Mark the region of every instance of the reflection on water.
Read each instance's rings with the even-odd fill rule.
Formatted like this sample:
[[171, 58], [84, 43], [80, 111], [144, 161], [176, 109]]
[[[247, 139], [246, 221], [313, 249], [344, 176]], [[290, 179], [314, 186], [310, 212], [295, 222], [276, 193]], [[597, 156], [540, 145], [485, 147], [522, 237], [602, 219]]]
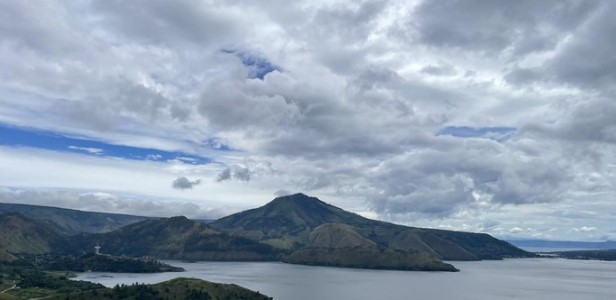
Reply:
[[206, 262], [190, 263], [171, 261], [167, 263], [185, 268], [188, 272], [178, 273], [138, 274], [88, 273], [80, 274], [77, 279], [94, 281], [110, 287], [119, 283], [155, 283], [178, 277], [195, 277], [215, 282], [232, 283], [266, 294], [280, 300], [289, 299], [295, 300], [314, 299], [328, 300], [353, 299], [458, 299], [479, 300], [510, 299], [569, 299], [573, 300], [588, 299], [616, 299], [616, 262], [584, 261], [557, 259], [512, 259], [503, 261], [453, 262], [462, 271], [457, 273], [441, 272], [423, 272], [383, 271], [303, 266], [275, 263]]

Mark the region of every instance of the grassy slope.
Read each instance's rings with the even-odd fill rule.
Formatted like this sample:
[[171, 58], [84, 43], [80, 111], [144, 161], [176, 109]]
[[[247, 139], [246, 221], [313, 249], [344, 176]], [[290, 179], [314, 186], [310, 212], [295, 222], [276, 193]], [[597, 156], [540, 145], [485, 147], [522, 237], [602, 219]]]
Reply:
[[401, 250], [419, 250], [449, 260], [499, 259], [505, 257], [524, 257], [530, 254], [506, 242], [494, 238], [485, 234], [427, 229], [410, 227], [368, 219], [323, 202], [316, 198], [300, 194], [296, 194], [291, 196], [279, 197], [264, 206], [225, 217], [216, 221], [211, 224], [214, 228], [253, 239], [270, 243], [276, 246], [294, 249], [300, 249], [310, 246], [310, 234], [313, 229], [325, 223], [340, 223], [352, 226], [357, 233], [383, 247]]
[[376, 247], [356, 247], [352, 248], [309, 248], [298, 250], [285, 257], [283, 261], [289, 263], [313, 265], [357, 268], [422, 271], [458, 271], [451, 265], [443, 262], [434, 256], [422, 251], [407, 251], [388, 249], [380, 249]]
[[202, 223], [189, 220], [184, 217], [175, 217], [166, 219], [148, 220], [129, 225], [113, 232], [97, 234], [82, 235], [73, 237], [73, 242], [63, 251], [68, 253], [77, 251], [79, 255], [90, 252], [97, 243], [102, 247], [101, 252], [114, 255], [141, 256], [151, 256], [162, 259], [213, 260], [234, 260], [238, 261], [247, 260], [257, 261], [262, 260], [276, 260], [281, 251], [270, 246], [244, 238], [218, 233]]
[[0, 248], [12, 254], [40, 254], [49, 252], [53, 248], [62, 242], [62, 238], [59, 234], [36, 222], [17, 214], [12, 213], [0, 215]]

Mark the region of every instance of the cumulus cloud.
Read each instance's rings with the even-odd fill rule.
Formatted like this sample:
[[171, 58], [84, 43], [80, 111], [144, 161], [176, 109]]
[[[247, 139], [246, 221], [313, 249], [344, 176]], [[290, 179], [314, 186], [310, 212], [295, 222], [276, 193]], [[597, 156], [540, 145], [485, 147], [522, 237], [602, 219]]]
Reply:
[[233, 167], [228, 167], [226, 168], [218, 174], [216, 178], [216, 182], [220, 182], [233, 179], [240, 181], [250, 181], [251, 176], [251, 172], [248, 168], [240, 166], [231, 166]]
[[[156, 188], [113, 179], [149, 175], [169, 193], [168, 180], [175, 177], [173, 188], [188, 189], [201, 182], [178, 176], [182, 174], [216, 181], [211, 194], [222, 202], [232, 199], [252, 199], [238, 205], [247, 208], [259, 203], [280, 189], [303, 191], [328, 198], [346, 208], [375, 214], [384, 219], [474, 230], [486, 229], [498, 234], [547, 235], [556, 218], [546, 211], [557, 206], [561, 219], [583, 207], [587, 211], [612, 211], [609, 200], [614, 194], [614, 114], [614, 29], [612, 1], [340, 1], [335, 3], [297, 2], [282, 6], [276, 1], [255, 2], [240, 0], [213, 5], [190, 1], [134, 1], [125, 5], [115, 1], [73, 3], [51, 2], [44, 5], [2, 1], [0, 10], [8, 13], [0, 22], [0, 122], [38, 128], [120, 144], [200, 154], [217, 163], [196, 168], [152, 157], [137, 170], [101, 156], [86, 162], [62, 155], [50, 160], [26, 151], [0, 150], [0, 160], [17, 175], [2, 177], [7, 186], [87, 187], [93, 190], [122, 190], [142, 193]], [[503, 135], [461, 136], [441, 134], [447, 128], [507, 128]], [[589, 216], [558, 231], [576, 235], [570, 228], [596, 227], [598, 236], [604, 225], [588, 222]], [[44, 178], [33, 158], [40, 160], [67, 181]], [[104, 171], [94, 180], [67, 173], [91, 169]], [[534, 218], [535, 224], [515, 225], [515, 216]], [[211, 141], [224, 141], [224, 146], [214, 146]], [[187, 200], [191, 193], [180, 193]]]
[[448, 0], [444, 1], [423, 1], [415, 11], [409, 22], [418, 28], [418, 38], [426, 44], [438, 47], [450, 47], [459, 49], [463, 51], [476, 51], [492, 54], [499, 54], [507, 51], [506, 55], [512, 58], [529, 53], [550, 50], [558, 45], [559, 39], [582, 24], [598, 5], [598, 1], [529, 1], [497, 2], [480, 0], [464, 1]]
[[192, 181], [187, 178], [182, 176], [175, 179], [172, 183], [172, 187], [175, 189], [182, 190], [191, 189], [195, 186], [200, 184], [201, 183], [201, 179], [192, 180]]

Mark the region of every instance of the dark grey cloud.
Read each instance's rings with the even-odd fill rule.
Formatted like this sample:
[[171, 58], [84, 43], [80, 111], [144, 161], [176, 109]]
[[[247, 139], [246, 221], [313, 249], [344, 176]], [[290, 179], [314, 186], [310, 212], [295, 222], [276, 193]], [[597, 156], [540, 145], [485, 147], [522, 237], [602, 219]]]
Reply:
[[192, 180], [192, 181], [187, 178], [182, 176], [175, 179], [172, 183], [172, 187], [175, 189], [182, 190], [191, 189], [195, 186], [201, 184], [201, 180], [200, 179]]
[[616, 73], [614, 69], [616, 61], [610, 51], [616, 44], [616, 40], [611, 33], [616, 29], [616, 22], [610, 13], [614, 8], [614, 3], [605, 0], [593, 15], [572, 35], [559, 52], [540, 66], [534, 67], [521, 67], [513, 69], [506, 78], [511, 84], [521, 84], [542, 83], [554, 86], [571, 86], [598, 92], [614, 92], [612, 84], [616, 78]]
[[482, 202], [498, 205], [544, 203], [556, 202], [562, 199], [573, 176], [572, 171], [567, 166], [566, 161], [554, 156], [548, 156], [532, 158], [514, 153], [493, 141], [475, 140], [461, 143], [454, 140], [450, 149], [420, 151], [416, 154], [402, 156], [380, 165], [375, 177], [369, 179], [377, 189], [368, 198], [376, 211], [391, 214], [402, 214], [417, 212], [429, 215], [448, 216], [462, 209], [475, 206]]
[[560, 140], [569, 141], [576, 143], [585, 143], [589, 148], [594, 143], [612, 145], [616, 143], [616, 124], [613, 119], [616, 114], [616, 105], [611, 98], [599, 96], [561, 106], [559, 110], [559, 118], [549, 123], [539, 123], [537, 122], [529, 123], [525, 129], [531, 134], [535, 134], [539, 137], [548, 138], [555, 138]]
[[552, 50], [566, 34], [582, 24], [586, 19], [598, 6], [598, 1], [497, 1], [481, 0], [465, 1], [447, 0], [445, 1], [423, 1], [414, 12], [410, 21], [413, 27], [417, 29], [419, 40], [424, 43], [431, 46], [456, 48], [464, 51], [475, 51], [498, 55], [506, 51], [514, 56], [540, 51]]
[[218, 174], [216, 178], [216, 182], [220, 182], [233, 179], [240, 181], [250, 181], [252, 172], [249, 168], [238, 166], [232, 166], [226, 168]]
[[425, 74], [433, 76], [452, 76], [457, 74], [457, 73], [454, 67], [449, 64], [445, 63], [440, 63], [442, 64], [432, 65], [428, 65], [424, 67], [422, 67], [420, 71]]
[[206, 45], [216, 42], [224, 44], [227, 36], [234, 36], [238, 28], [237, 23], [229, 20], [232, 16], [228, 11], [220, 10], [204, 2], [186, 1], [177, 1], [173, 3], [155, 0], [157, 1], [133, 1], [126, 3], [119, 1], [106, 1], [93, 3], [95, 11], [103, 16], [100, 20], [99, 28], [105, 30], [114, 29], [113, 33], [123, 35], [127, 38], [142, 41], [146, 43], [165, 44], [171, 45], [179, 43], [184, 43], [200, 45]]
[[234, 179], [242, 181], [249, 181], [251, 176], [250, 170], [247, 168], [246, 168], [239, 167], [235, 169], [233, 173]]
[[231, 178], [231, 169], [229, 168], [225, 168], [222, 172], [217, 175], [216, 181], [219, 182], [220, 182], [232, 179]]

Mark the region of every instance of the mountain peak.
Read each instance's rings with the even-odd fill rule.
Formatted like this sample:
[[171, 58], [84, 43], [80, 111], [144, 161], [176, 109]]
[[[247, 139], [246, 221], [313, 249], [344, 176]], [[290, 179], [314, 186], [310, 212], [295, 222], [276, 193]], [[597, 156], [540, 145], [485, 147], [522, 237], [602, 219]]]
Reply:
[[328, 223], [361, 224], [376, 222], [364, 218], [360, 216], [324, 202], [315, 197], [311, 197], [301, 193], [291, 195], [278, 197], [261, 207], [231, 215], [215, 221], [212, 225], [216, 228], [233, 231], [242, 230], [253, 230], [264, 233], [268, 235], [283, 237], [293, 232], [309, 231], [320, 225]]
[[295, 194], [278, 197], [268, 203], [264, 207], [280, 205], [288, 205], [306, 207], [304, 208], [312, 207], [314, 208], [318, 206], [327, 206], [334, 207], [317, 198], [306, 195], [302, 193], [297, 193]]
[[305, 194], [301, 193], [297, 193], [293, 194], [282, 196], [277, 197], [270, 202], [279, 201], [306, 201], [313, 200], [320, 201], [318, 198], [309, 196]]

